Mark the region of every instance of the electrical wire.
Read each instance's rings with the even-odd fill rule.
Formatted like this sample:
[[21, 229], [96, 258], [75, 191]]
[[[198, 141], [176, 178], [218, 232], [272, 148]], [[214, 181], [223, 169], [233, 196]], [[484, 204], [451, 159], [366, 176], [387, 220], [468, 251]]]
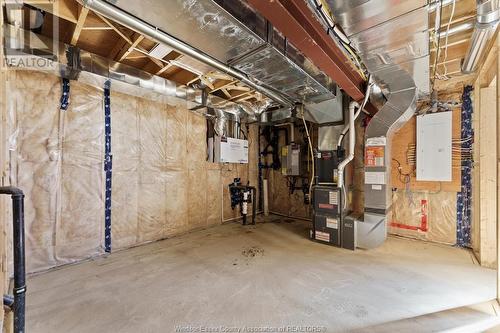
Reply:
[[351, 60], [355, 63], [354, 69], [355, 69], [365, 81], [367, 78], [360, 60], [354, 49], [350, 44], [348, 37], [341, 31], [335, 21], [327, 3], [323, 0], [313, 0], [314, 5], [319, 13], [321, 17], [325, 22], [328, 28], [327, 32], [332, 32], [336, 39], [344, 48], [348, 52], [352, 58]]
[[403, 173], [402, 170], [402, 165], [397, 159], [393, 158], [391, 159], [396, 162], [398, 166], [397, 165], [398, 175], [399, 181], [404, 184], [405, 188], [405, 195], [407, 196], [411, 206], [413, 206], [414, 205], [413, 194], [411, 191], [410, 185], [411, 181], [411, 176], [414, 171], [414, 169], [413, 169], [408, 173]]
[[[433, 78], [431, 84], [431, 96], [433, 96], [435, 91], [435, 81], [437, 77], [437, 67], [438, 61], [440, 54], [440, 30], [433, 32], [435, 33], [435, 37], [437, 40], [436, 52], [434, 64], [434, 69]], [[443, 0], [440, 0], [440, 7], [439, 11], [440, 19], [439, 26], [441, 26], [442, 11], [443, 5]], [[425, 113], [428, 111], [424, 112]]]
[[397, 163], [397, 168], [399, 176], [399, 179], [401, 183], [405, 184], [405, 185], [410, 183], [411, 179], [411, 175], [413, 171], [413, 170], [408, 173], [403, 173], [402, 170], [402, 165], [397, 159], [393, 158], [391, 159]]
[[448, 55], [448, 41], [450, 26], [454, 16], [456, 4], [456, 0], [453, 0], [451, 13], [448, 22], [447, 27], [447, 31], [445, 39], [444, 58], [442, 64], [444, 68], [444, 74], [442, 75], [438, 73], [438, 79], [443, 80], [449, 80], [449, 78], [447, 75], [447, 68], [446, 63]]

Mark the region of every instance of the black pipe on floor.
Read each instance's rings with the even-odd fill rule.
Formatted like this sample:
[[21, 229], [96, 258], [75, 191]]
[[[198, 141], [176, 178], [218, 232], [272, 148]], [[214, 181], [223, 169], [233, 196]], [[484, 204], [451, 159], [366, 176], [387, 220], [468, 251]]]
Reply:
[[13, 293], [14, 291], [13, 303], [11, 302], [12, 296], [8, 295], [4, 295], [4, 305], [8, 306], [13, 310], [14, 316], [14, 333], [25, 333], [25, 302], [26, 284], [25, 261], [25, 246], [24, 223], [24, 195], [22, 190], [14, 187], [0, 187], [0, 194], [4, 194], [11, 195], [13, 208], [13, 240], [14, 262], [14, 284]]

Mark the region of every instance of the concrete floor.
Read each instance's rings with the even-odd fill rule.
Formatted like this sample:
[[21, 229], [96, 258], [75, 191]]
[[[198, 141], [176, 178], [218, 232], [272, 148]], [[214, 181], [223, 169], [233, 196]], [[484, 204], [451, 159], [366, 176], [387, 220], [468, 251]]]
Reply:
[[314, 326], [328, 332], [351, 331], [371, 327], [384, 331], [383, 327], [417, 317], [436, 312], [491, 300], [495, 297], [495, 271], [482, 268], [475, 264], [469, 251], [451, 247], [391, 237], [380, 249], [353, 252], [315, 243], [308, 239], [308, 223], [275, 218], [273, 222], [244, 227], [238, 224], [224, 225], [113, 254], [107, 257], [43, 273], [28, 279], [27, 332], [176, 332], [176, 326], [191, 326], [193, 333], [200, 326], [211, 328], [232, 327], [277, 327], [285, 325]]

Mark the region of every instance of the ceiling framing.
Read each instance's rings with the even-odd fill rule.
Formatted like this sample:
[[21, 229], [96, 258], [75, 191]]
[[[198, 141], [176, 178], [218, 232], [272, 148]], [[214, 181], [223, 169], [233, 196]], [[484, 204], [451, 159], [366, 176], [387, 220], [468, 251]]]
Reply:
[[[437, 64], [435, 83], [435, 89], [441, 95], [447, 95], [454, 94], [462, 90], [465, 85], [472, 84], [477, 76], [477, 73], [464, 75], [461, 71], [461, 64], [467, 51], [472, 33], [472, 27], [475, 22], [476, 12], [476, 0], [456, 0], [453, 16], [451, 18], [453, 6], [450, 5], [443, 7], [440, 25], [441, 36], [439, 44], [439, 52], [436, 44], [431, 42], [430, 51], [431, 55], [430, 64], [431, 81], [435, 71], [435, 64]], [[450, 30], [458, 26], [462, 26], [466, 23], [472, 23], [470, 28], [449, 36], [446, 45], [446, 39], [445, 34], [448, 28], [448, 23], [450, 23]], [[431, 12], [429, 19], [430, 28], [434, 27], [436, 12]], [[436, 55], [438, 56], [437, 62]]]
[[[128, 65], [175, 82], [180, 85], [187, 85], [198, 84], [206, 88], [208, 92], [222, 98], [236, 102], [241, 101], [260, 101], [265, 97], [230, 77], [214, 70], [202, 73], [192, 71], [180, 61], [184, 56], [175, 51], [171, 51], [162, 59], [153, 58], [149, 53], [157, 43], [133, 31], [84, 8], [75, 0], [24, 0], [25, 3], [45, 11], [45, 21], [40, 33], [47, 36], [65, 43], [77, 46], [85, 50]], [[430, 64], [430, 72], [432, 78], [436, 68], [435, 88], [439, 92], [450, 92], [461, 90], [463, 86], [474, 81], [476, 75], [463, 75], [460, 70], [461, 62], [465, 55], [473, 29], [468, 29], [449, 36], [446, 45], [446, 38], [441, 36], [438, 49], [436, 43], [431, 42], [430, 51], [431, 55]], [[474, 22], [476, 1], [472, 0], [456, 0], [455, 10], [450, 21], [453, 5], [443, 6], [440, 26], [441, 34], [447, 31], [449, 21], [451, 29], [466, 22]], [[433, 26], [436, 12], [431, 12], [429, 22]], [[57, 36], [53, 33], [58, 25]]]
[[188, 85], [197, 84], [207, 89], [208, 93], [234, 102], [247, 101], [251, 102], [260, 101], [264, 98], [261, 94], [235, 80], [227, 75], [213, 70], [200, 74], [183, 63], [186, 57], [173, 50], [160, 60], [148, 54], [157, 44], [157, 43], [82, 6], [75, 0], [25, 0], [24, 3], [45, 11], [44, 24], [39, 32], [43, 35], [80, 48], [107, 58], [139, 69], [175, 82], [180, 85]]

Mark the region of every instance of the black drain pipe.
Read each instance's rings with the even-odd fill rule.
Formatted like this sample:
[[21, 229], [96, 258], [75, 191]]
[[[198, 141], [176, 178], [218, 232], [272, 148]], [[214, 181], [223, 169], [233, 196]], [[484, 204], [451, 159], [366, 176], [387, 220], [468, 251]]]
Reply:
[[25, 333], [25, 294], [26, 290], [25, 267], [25, 247], [24, 224], [24, 195], [22, 190], [14, 187], [0, 187], [0, 194], [4, 194], [11, 195], [13, 207], [13, 234], [14, 268], [14, 289], [13, 287], [14, 296], [6, 295], [3, 296], [4, 305], [10, 308], [14, 314], [14, 333]]

